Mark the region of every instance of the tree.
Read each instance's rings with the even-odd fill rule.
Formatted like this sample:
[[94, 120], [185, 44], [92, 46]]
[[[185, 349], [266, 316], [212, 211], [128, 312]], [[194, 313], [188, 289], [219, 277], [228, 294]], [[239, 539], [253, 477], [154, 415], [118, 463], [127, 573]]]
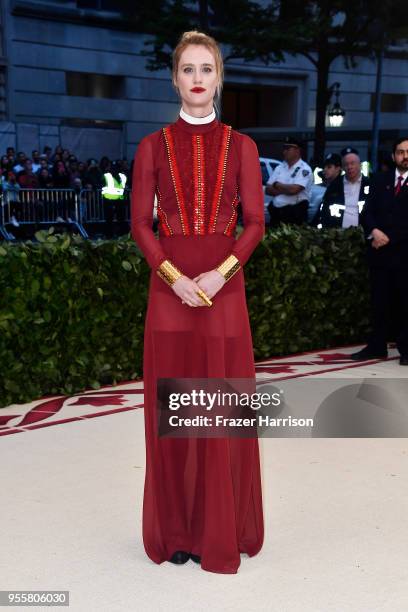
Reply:
[[[329, 100], [328, 84], [331, 64], [339, 56], [343, 56], [346, 68], [355, 67], [357, 56], [365, 56], [374, 57], [380, 46], [383, 50], [397, 38], [407, 36], [408, 29], [400, 24], [406, 24], [404, 3], [399, 0], [383, 0], [381, 4], [365, 0], [326, 0], [316, 1], [282, 0], [280, 13], [276, 23], [281, 31], [285, 32], [286, 41], [281, 48], [293, 55], [299, 54], [305, 56], [315, 67], [317, 75], [314, 162], [322, 163], [325, 146], [325, 129], [326, 111]], [[378, 37], [378, 23], [382, 24], [382, 36]], [[272, 34], [270, 44], [274, 45], [276, 41]]]
[[[328, 84], [331, 64], [341, 55], [347, 68], [356, 66], [356, 56], [375, 56], [380, 45], [383, 50], [398, 37], [408, 36], [408, 29], [405, 25], [405, 3], [401, 0], [383, 0], [380, 5], [369, 0], [274, 0], [266, 6], [249, 0], [203, 0], [199, 2], [188, 2], [184, 0], [170, 0], [149, 2], [145, 0], [140, 3], [135, 19], [138, 29], [152, 35], [152, 39], [148, 43], [152, 48], [142, 52], [149, 57], [147, 68], [156, 69], [171, 66], [171, 52], [183, 30], [202, 29], [227, 46], [229, 50], [224, 62], [237, 57], [247, 62], [258, 58], [266, 64], [284, 61], [284, 53], [304, 56], [315, 66], [317, 77], [315, 135], [313, 159], [315, 163], [322, 163], [325, 147], [325, 127], [326, 111], [329, 100]], [[379, 21], [382, 26], [380, 39], [374, 38]]]

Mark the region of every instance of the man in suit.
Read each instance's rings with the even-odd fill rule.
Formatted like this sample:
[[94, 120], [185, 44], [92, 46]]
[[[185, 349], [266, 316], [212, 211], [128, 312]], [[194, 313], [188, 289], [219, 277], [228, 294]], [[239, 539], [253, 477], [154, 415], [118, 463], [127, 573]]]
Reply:
[[371, 286], [372, 314], [372, 333], [366, 347], [350, 356], [354, 361], [386, 357], [388, 326], [391, 319], [390, 306], [396, 296], [400, 310], [400, 327], [397, 339], [397, 346], [400, 353], [400, 365], [408, 365], [408, 136], [396, 141], [393, 148], [393, 158], [396, 168], [387, 172], [381, 172], [374, 176], [370, 190], [370, 194], [362, 216], [362, 224], [367, 238], [368, 248], [367, 252]]
[[325, 193], [321, 204], [313, 220], [312, 224], [319, 228], [345, 228], [359, 225], [362, 211], [369, 192], [369, 179], [361, 173], [361, 162], [357, 150], [351, 147], [347, 147], [341, 151], [342, 159], [342, 163], [345, 174], [337, 176], [329, 185]]

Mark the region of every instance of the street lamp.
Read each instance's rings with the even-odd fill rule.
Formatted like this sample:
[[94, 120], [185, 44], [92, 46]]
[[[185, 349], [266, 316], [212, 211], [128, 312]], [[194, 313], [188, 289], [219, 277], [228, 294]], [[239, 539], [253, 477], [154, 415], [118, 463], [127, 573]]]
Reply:
[[334, 93], [335, 98], [335, 102], [329, 106], [327, 113], [328, 114], [330, 127], [340, 127], [343, 123], [344, 117], [346, 113], [341, 106], [339, 102], [340, 88], [340, 83], [336, 82], [328, 89], [329, 105], [331, 102], [332, 97]]

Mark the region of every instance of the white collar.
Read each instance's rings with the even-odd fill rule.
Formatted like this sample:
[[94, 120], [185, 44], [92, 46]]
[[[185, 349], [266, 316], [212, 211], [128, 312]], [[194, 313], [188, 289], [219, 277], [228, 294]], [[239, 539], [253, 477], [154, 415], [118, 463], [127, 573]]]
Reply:
[[212, 112], [208, 115], [204, 117], [195, 117], [185, 112], [181, 106], [180, 111], [180, 117], [187, 122], [191, 124], [206, 124], [212, 122], [215, 118], [216, 117], [214, 107], [213, 108]]
[[401, 182], [405, 182], [405, 181], [408, 177], [408, 169], [402, 176], [396, 167], [395, 174], [395, 182], [399, 181], [398, 180], [398, 177], [401, 176], [403, 177], [403, 181]]
[[349, 181], [346, 176], [346, 174], [342, 175], [344, 176], [344, 182], [345, 182], [351, 185], [355, 185], [361, 183], [362, 179], [362, 173], [360, 173], [359, 178], [355, 181]]

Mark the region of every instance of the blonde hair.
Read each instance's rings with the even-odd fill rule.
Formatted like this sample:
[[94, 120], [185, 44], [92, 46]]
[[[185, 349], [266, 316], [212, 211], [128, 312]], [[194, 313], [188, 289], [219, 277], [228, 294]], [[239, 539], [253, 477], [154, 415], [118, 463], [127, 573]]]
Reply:
[[218, 77], [218, 82], [216, 90], [216, 95], [217, 101], [214, 100], [214, 106], [219, 114], [218, 102], [220, 101], [224, 77], [224, 68], [222, 54], [217, 42], [210, 36], [202, 32], [195, 30], [183, 32], [177, 45], [173, 51], [172, 58], [172, 82], [178, 94], [179, 92], [175, 82], [181, 55], [187, 46], [192, 45], [204, 45], [213, 55], [215, 62], [216, 69]]

